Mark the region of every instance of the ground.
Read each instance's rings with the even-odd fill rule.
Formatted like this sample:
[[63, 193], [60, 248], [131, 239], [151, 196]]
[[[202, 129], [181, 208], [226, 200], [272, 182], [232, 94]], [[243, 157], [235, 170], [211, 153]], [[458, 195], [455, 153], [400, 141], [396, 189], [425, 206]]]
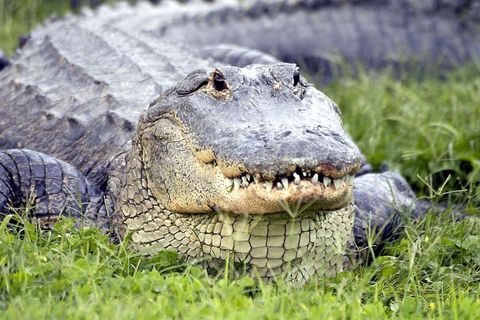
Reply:
[[[128, 239], [120, 245], [113, 245], [95, 229], [75, 230], [67, 219], [50, 232], [39, 232], [31, 223], [19, 221], [20, 228], [7, 229], [8, 216], [0, 226], [0, 318], [23, 319], [27, 315], [31, 318], [235, 318], [239, 319], [268, 318], [358, 319], [414, 318], [479, 319], [480, 313], [480, 219], [468, 219], [457, 223], [450, 213], [459, 205], [466, 208], [467, 215], [479, 216], [480, 210], [480, 94], [480, 65], [472, 64], [445, 76], [432, 75], [419, 78], [410, 74], [393, 78], [387, 70], [379, 73], [361, 73], [356, 77], [342, 76], [337, 82], [321, 88], [341, 106], [346, 127], [372, 164], [378, 169], [384, 166], [400, 171], [414, 187], [419, 197], [429, 198], [448, 210], [434, 209], [418, 224], [408, 226], [405, 235], [385, 249], [380, 256], [372, 257], [370, 264], [343, 273], [332, 279], [324, 279], [300, 288], [259, 283], [250, 278], [230, 279], [228, 267], [223, 274], [213, 278], [196, 266], [182, 264], [173, 253], [165, 252], [150, 259], [141, 258], [126, 249]], [[64, 13], [66, 1], [0, 0], [0, 49], [13, 53], [17, 36], [57, 9]]]

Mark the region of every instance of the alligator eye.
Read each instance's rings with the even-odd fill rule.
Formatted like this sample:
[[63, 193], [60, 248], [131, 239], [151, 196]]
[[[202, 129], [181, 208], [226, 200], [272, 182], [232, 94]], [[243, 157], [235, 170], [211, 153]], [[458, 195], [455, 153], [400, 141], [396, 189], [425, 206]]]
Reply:
[[227, 89], [227, 85], [225, 79], [223, 75], [217, 71], [216, 71], [213, 76], [213, 84], [214, 88], [218, 91], [222, 91], [226, 89]]
[[293, 85], [294, 87], [297, 86], [300, 80], [300, 74], [297, 68], [294, 72], [293, 79]]

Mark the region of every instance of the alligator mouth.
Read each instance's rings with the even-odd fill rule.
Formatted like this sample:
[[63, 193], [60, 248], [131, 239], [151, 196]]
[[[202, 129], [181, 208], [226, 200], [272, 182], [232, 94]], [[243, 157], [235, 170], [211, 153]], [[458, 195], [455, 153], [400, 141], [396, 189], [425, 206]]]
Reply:
[[348, 174], [344, 175], [339, 178], [335, 178], [307, 169], [303, 169], [297, 168], [294, 172], [288, 175], [279, 175], [270, 180], [263, 179], [260, 175], [253, 175], [249, 173], [244, 173], [234, 178], [227, 178], [228, 191], [237, 191], [241, 189], [247, 189], [255, 185], [262, 187], [267, 191], [288, 191], [289, 187], [303, 185], [308, 185], [324, 187], [326, 189], [338, 190], [347, 186], [353, 186], [354, 176], [353, 174]]
[[258, 173], [254, 174], [248, 172], [244, 172], [234, 177], [224, 177], [224, 185], [226, 189], [225, 199], [216, 202], [217, 208], [221, 211], [233, 212], [241, 214], [268, 214], [284, 212], [286, 206], [299, 203], [308, 204], [309, 210], [336, 210], [344, 207], [351, 202], [355, 168], [347, 171], [347, 174], [340, 175], [338, 171], [330, 175], [310, 169], [301, 168], [297, 166], [293, 172], [266, 177]]
[[[196, 159], [204, 169], [205, 176], [204, 180], [209, 181], [214, 185], [217, 191], [213, 196], [207, 198], [205, 202], [210, 210], [242, 215], [265, 215], [279, 213], [285, 213], [285, 208], [296, 204], [308, 204], [309, 211], [328, 211], [340, 209], [348, 205], [352, 200], [354, 177], [360, 166], [359, 161], [351, 161], [343, 163], [339, 161], [324, 161], [305, 158], [289, 161], [282, 158], [278, 163], [270, 163], [259, 166], [252, 163], [241, 163], [217, 158], [210, 148], [198, 148], [194, 153]], [[179, 202], [175, 209], [179, 212], [185, 212], [183, 204]], [[200, 213], [205, 212], [203, 207], [193, 212]], [[198, 197], [200, 203], [204, 200]]]

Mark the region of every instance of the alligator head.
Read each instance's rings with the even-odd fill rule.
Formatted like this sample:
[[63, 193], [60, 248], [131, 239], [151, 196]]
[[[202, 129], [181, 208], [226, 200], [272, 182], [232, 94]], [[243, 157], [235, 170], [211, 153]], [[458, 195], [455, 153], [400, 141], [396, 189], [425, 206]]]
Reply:
[[[148, 246], [173, 248], [189, 256], [209, 255], [221, 259], [233, 251], [236, 262], [245, 262], [265, 270], [275, 268], [284, 270], [287, 261], [304, 274], [303, 265], [321, 264], [314, 258], [310, 264], [300, 251], [323, 247], [323, 256], [327, 249], [320, 233], [325, 233], [337, 245], [336, 254], [340, 256], [351, 228], [353, 176], [359, 168], [361, 156], [359, 150], [343, 130], [339, 109], [328, 97], [310, 85], [299, 75], [297, 66], [290, 64], [271, 65], [254, 65], [244, 68], [228, 67], [212, 70], [198, 70], [189, 75], [175, 87], [164, 92], [161, 97], [152, 103], [140, 121], [132, 149], [124, 185], [141, 184], [149, 193], [142, 198], [124, 190], [123, 203], [139, 205], [123, 207], [126, 227], [134, 233], [133, 241]], [[308, 210], [296, 217], [286, 213], [289, 207], [296, 206], [301, 202], [308, 203]], [[146, 222], [152, 230], [159, 233], [155, 237], [144, 229]], [[294, 244], [288, 245], [287, 237], [293, 235]], [[282, 258], [289, 249], [291, 258]], [[263, 245], [262, 250], [256, 250], [256, 244]], [[276, 253], [269, 256], [270, 246]], [[297, 230], [289, 232], [287, 225]], [[275, 246], [281, 247], [280, 253]]]

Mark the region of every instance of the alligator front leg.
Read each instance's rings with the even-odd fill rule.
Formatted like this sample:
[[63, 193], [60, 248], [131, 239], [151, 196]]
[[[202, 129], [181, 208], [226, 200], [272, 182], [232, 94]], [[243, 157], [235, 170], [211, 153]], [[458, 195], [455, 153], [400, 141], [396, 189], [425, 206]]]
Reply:
[[28, 208], [29, 218], [33, 220], [43, 228], [50, 228], [62, 215], [77, 218], [78, 224], [92, 224], [106, 231], [109, 227], [108, 211], [103, 194], [84, 177], [78, 170], [69, 164], [41, 153], [29, 150], [12, 149], [0, 152], [0, 217], [11, 212], [17, 208]]
[[400, 174], [393, 172], [386, 172], [382, 173], [368, 173], [356, 178], [354, 186], [355, 215], [354, 230], [354, 241], [349, 249], [349, 262], [360, 263], [366, 259], [369, 255], [374, 254], [380, 250], [387, 241], [395, 239], [401, 231], [404, 224], [405, 218], [418, 218], [419, 214], [415, 208], [415, 194], [405, 180]]

